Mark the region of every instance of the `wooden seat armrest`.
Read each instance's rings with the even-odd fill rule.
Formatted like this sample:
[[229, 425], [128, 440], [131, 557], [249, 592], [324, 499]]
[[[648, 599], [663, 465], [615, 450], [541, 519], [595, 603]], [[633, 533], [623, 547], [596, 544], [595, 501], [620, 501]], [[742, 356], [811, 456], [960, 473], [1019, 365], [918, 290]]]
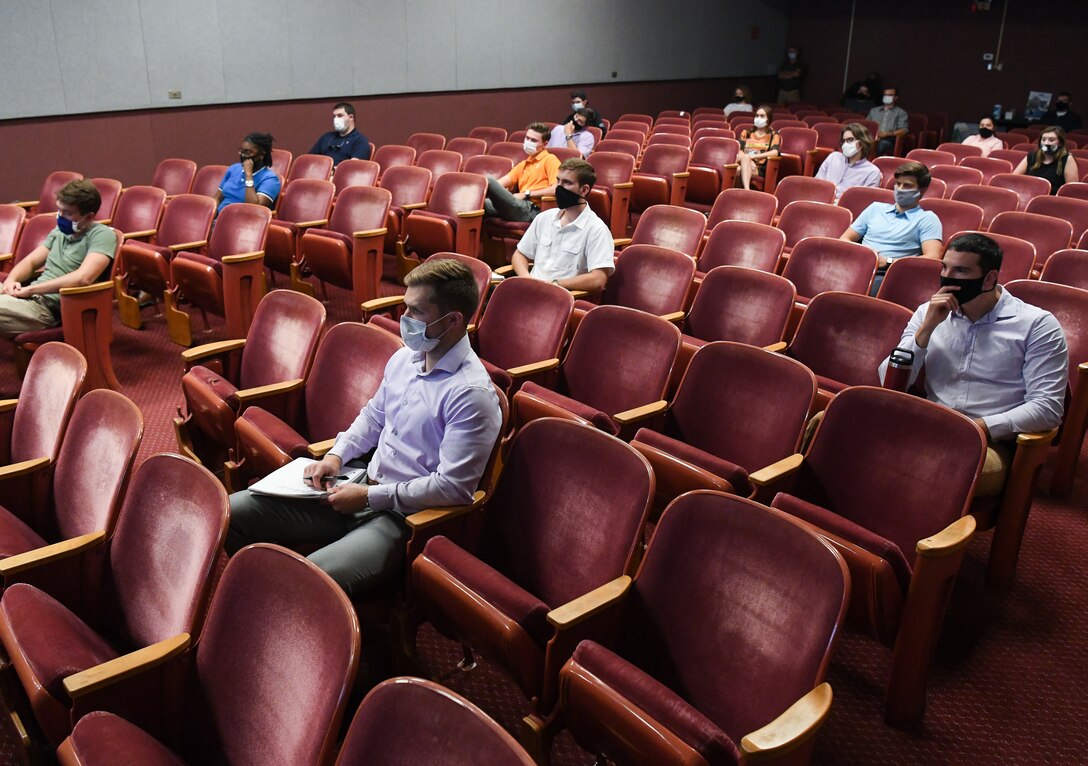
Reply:
[[111, 280], [106, 282], [101, 282], [80, 286], [62, 287], [60, 290], [60, 295], [67, 296], [84, 294], [100, 292], [106, 290], [113, 291], [114, 285]]
[[0, 253], [0, 263], [5, 262], [13, 258], [13, 253]]
[[223, 256], [222, 261], [223, 264], [230, 264], [243, 263], [264, 259], [264, 250]]
[[548, 360], [523, 365], [505, 370], [515, 380], [527, 377], [532, 375], [550, 371], [558, 368], [561, 361], [557, 358], [553, 358]]
[[335, 437], [325, 440], [309, 444], [307, 448], [308, 453], [315, 459], [321, 460], [332, 448], [335, 444]]
[[420, 209], [425, 209], [428, 203], [423, 202], [419, 203], [412, 203], [399, 206], [404, 211], [410, 211]]
[[97, 219], [96, 222], [107, 226], [111, 224], [113, 219], [111, 218], [107, 218], [105, 219]]
[[758, 470], [749, 475], [750, 484], [761, 487], [767, 486], [794, 474], [800, 469], [803, 463], [804, 456], [797, 452], [771, 465]]
[[207, 240], [201, 240], [190, 242], [177, 244], [168, 246], [170, 250], [176, 253], [177, 252], [185, 250], [196, 250], [207, 246], [208, 242]]
[[49, 457], [44, 456], [6, 465], [0, 468], [0, 481], [4, 481], [18, 478], [30, 475], [49, 466], [51, 462]]
[[391, 309], [404, 303], [404, 295], [398, 296], [391, 296], [383, 298], [378, 298], [366, 301], [361, 304], [362, 311], [366, 314], [379, 312]]
[[568, 629], [599, 613], [615, 603], [626, 593], [633, 581], [629, 575], [622, 575], [584, 595], [550, 611], [547, 616], [548, 621], [558, 630]]
[[14, 411], [18, 403], [18, 398], [14, 399], [8, 399], [0, 400], [0, 414]]
[[652, 403], [614, 414], [612, 418], [618, 425], [630, 425], [658, 414], [664, 412], [668, 405], [667, 400], [659, 400]]
[[788, 345], [785, 341], [782, 341], [762, 347], [765, 351], [772, 353], [782, 353], [787, 349]]
[[64, 686], [70, 697], [74, 699], [84, 696], [161, 665], [185, 651], [191, 643], [190, 633], [182, 633], [64, 678]]
[[977, 522], [974, 516], [967, 515], [957, 520], [937, 534], [919, 541], [916, 547], [917, 555], [932, 558], [949, 555], [957, 552], [964, 548], [970, 541], [975, 531]]
[[486, 492], [479, 490], [474, 494], [471, 502], [463, 505], [424, 509], [406, 516], [406, 522], [413, 531], [419, 531], [432, 528], [452, 519], [462, 516], [480, 507], [486, 498]]
[[480, 210], [466, 211], [457, 213], [457, 218], [461, 219], [482, 218], [485, 212], [483, 209], [478, 209]]
[[126, 240], [152, 236], [157, 233], [157, 229], [150, 229], [146, 230], [123, 233]]
[[681, 310], [661, 315], [659, 317], [671, 323], [678, 323], [683, 321], [687, 313]]
[[13, 575], [62, 559], [79, 554], [84, 551], [102, 544], [106, 537], [105, 531], [96, 531], [19, 554], [0, 560], [0, 577], [7, 578]]
[[276, 395], [289, 393], [301, 389], [305, 383], [304, 379], [292, 379], [271, 384], [238, 390], [234, 393], [242, 405], [249, 405], [261, 399]]
[[501, 275], [505, 277], [515, 274], [514, 268], [512, 264], [507, 264], [494, 269], [494, 273]]
[[586, 290], [575, 289], [569, 291], [575, 299], [581, 299], [590, 297], [590, 292]]
[[297, 228], [308, 228], [320, 226], [326, 226], [328, 223], [328, 219], [320, 219], [309, 221], [301, 222], [294, 224]]
[[31, 201], [16, 201], [9, 204], [26, 209], [35, 207], [39, 205], [40, 201], [38, 200]]
[[633, 188], [634, 185], [632, 181], [624, 182], [617, 183], [612, 186], [613, 190], [618, 189], [628, 189]]
[[735, 163], [727, 163], [722, 166], [724, 170], [735, 170], [739, 169], [739, 163], [733, 162]]
[[621, 248], [631, 244], [633, 238], [614, 238], [613, 243], [615, 248]]
[[356, 239], [360, 239], [378, 236], [386, 236], [388, 229], [385, 227], [373, 229], [357, 231], [353, 232], [352, 237]]
[[245, 344], [245, 339], [232, 339], [200, 345], [194, 348], [184, 350], [181, 354], [182, 360], [186, 365], [191, 365], [201, 360], [242, 349]]
[[1018, 451], [1022, 448], [1039, 449], [1048, 447], [1057, 434], [1057, 429], [1050, 429], [1052, 430], [1042, 432], [1020, 433], [1017, 437], [1016, 443]]
[[671, 176], [675, 179], [689, 178], [691, 172], [685, 171], [684, 172], [674, 173]]
[[825, 681], [808, 693], [771, 722], [742, 738], [741, 743], [742, 763], [769, 762], [782, 758], [814, 737], [826, 719], [830, 711], [833, 695], [831, 685]]

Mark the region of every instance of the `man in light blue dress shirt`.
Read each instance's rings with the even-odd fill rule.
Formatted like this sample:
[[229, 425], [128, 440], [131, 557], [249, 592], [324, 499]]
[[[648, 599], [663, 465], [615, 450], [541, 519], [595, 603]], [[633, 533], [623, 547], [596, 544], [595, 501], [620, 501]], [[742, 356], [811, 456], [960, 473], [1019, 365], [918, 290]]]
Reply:
[[478, 287], [469, 269], [455, 260], [439, 259], [422, 264], [404, 280], [407, 288], [401, 334], [407, 345], [389, 359], [380, 388], [347, 429], [340, 434], [324, 459], [305, 468], [305, 480], [317, 489], [325, 479], [340, 474], [343, 466], [374, 451], [367, 466], [368, 482], [333, 487], [326, 501], [259, 496], [245, 490], [232, 494], [227, 549], [230, 554], [253, 542], [323, 546], [308, 557], [354, 597], [372, 590], [401, 570], [408, 532], [405, 516], [425, 508], [463, 504], [472, 500], [502, 425], [499, 401], [489, 376], [468, 342], [467, 325], [478, 303]]
[[[998, 495], [1018, 434], [1053, 429], [1061, 423], [1068, 375], [1068, 351], [1062, 328], [1051, 313], [1017, 299], [997, 284], [1003, 254], [995, 241], [981, 234], [964, 234], [951, 241], [943, 257], [941, 287], [929, 301], [916, 309], [898, 345], [915, 353], [910, 383], [925, 369], [925, 397], [971, 417], [987, 436], [990, 448], [976, 496]], [[882, 381], [887, 368], [887, 359], [879, 368]]]

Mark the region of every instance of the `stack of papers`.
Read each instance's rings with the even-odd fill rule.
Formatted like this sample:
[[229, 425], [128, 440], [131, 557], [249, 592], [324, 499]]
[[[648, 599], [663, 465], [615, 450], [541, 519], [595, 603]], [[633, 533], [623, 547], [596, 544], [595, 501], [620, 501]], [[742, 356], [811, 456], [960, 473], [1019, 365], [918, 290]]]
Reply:
[[319, 461], [308, 458], [296, 458], [249, 487], [250, 491], [256, 494], [289, 498], [302, 498], [319, 499], [327, 496], [332, 487], [361, 482], [366, 480], [366, 468], [347, 468], [333, 481], [326, 481], [323, 489], [316, 489], [303, 482], [303, 475], [306, 467]]

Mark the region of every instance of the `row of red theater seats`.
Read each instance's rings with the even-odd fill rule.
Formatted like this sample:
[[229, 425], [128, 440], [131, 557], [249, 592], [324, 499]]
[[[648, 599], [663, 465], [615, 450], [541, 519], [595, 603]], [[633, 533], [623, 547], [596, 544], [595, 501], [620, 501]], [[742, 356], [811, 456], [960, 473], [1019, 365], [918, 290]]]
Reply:
[[[258, 545], [229, 564], [214, 595], [194, 660], [208, 708], [189, 696], [182, 705], [183, 737], [172, 741], [188, 758], [205, 759], [239, 738], [273, 750], [291, 742], [297, 762], [314, 762], [331, 748], [358, 652], [357, 628], [343, 596], [307, 562], [272, 547]], [[736, 603], [763, 604], [781, 614], [787, 603], [808, 614], [795, 625], [811, 638], [815, 619], [830, 640], [814, 642], [803, 667], [797, 672], [798, 646], [782, 632], [790, 651], [773, 652], [764, 671], [779, 678], [777, 694], [763, 694], [744, 718], [714, 721], [738, 743], [749, 722], [766, 723], [821, 681], [834, 642], [830, 641], [845, 613], [846, 569], [806, 531], [745, 501], [710, 496], [676, 506], [659, 525], [646, 560], [663, 560], [664, 581], [644, 567], [635, 588], [682, 587], [690, 592], [699, 581], [677, 575], [667, 551], [684, 552], [688, 545], [659, 542], [670, 534], [706, 539], [710, 529], [701, 520], [706, 511], [730, 521], [713, 525], [723, 541], [751, 537], [752, 545], [738, 546], [762, 574], [755, 578], [712, 577], [719, 589], [695, 587], [696, 600], [719, 601], [723, 581]], [[581, 521], [598, 529], [606, 511], [615, 519], [606, 551], [596, 550], [569, 513], [560, 514], [567, 522], [550, 530], [582, 545], [594, 566], [576, 570], [581, 581], [565, 585], [586, 590], [610, 570], [633, 573], [637, 547], [629, 539], [640, 537], [654, 489], [648, 467], [631, 449], [584, 426], [552, 422], [533, 425], [512, 447], [508, 479], [496, 491], [497, 502], [510, 501], [511, 514], [556, 516], [556, 505], [581, 509]], [[203, 608], [194, 608], [214, 571], [216, 543], [221, 539], [226, 499], [208, 472], [171, 456], [156, 456], [137, 471], [108, 545], [120, 612], [169, 583], [163, 602], [180, 603], [195, 632]], [[111, 707], [156, 730], [153, 711], [165, 703], [145, 691], [135, 700], [122, 688], [133, 667], [109, 668], [59, 677], [72, 699], [72, 711], [49, 709], [53, 682], [30, 688], [41, 705], [34, 708], [54, 745], [108, 688]], [[49, 665], [31, 636], [33, 619], [60, 615], [62, 608], [31, 587], [10, 582], [3, 609], [5, 645], [29, 674]], [[146, 757], [164, 752], [142, 733], [114, 717], [93, 714], [61, 749], [62, 763], [108, 761], [135, 746]], [[152, 637], [160, 629], [169, 637], [141, 653], [168, 660], [189, 645], [189, 637], [169, 625], [143, 624]], [[633, 478], [598, 486], [610, 496], [603, 504], [585, 504], [586, 485], [574, 478], [575, 469]], [[288, 705], [296, 712], [305, 703], [308, 715], [296, 726], [269, 727], [269, 711]], [[723, 558], [726, 546], [716, 547], [704, 570], [754, 572], [752, 564], [734, 567], [740, 552]], [[179, 513], [187, 515], [188, 545], [180, 548], [159, 532], [177, 522]], [[567, 494], [541, 493], [556, 473], [534, 468], [561, 461]], [[141, 560], [141, 589], [124, 588], [126, 564], [133, 555]], [[359, 737], [354, 728], [343, 751], [373, 756], [374, 741]], [[766, 649], [766, 637], [738, 635], [729, 621], [712, 626], [740, 646], [755, 639]], [[74, 418], [122, 396], [98, 391], [80, 405]], [[797, 574], [813, 584], [815, 570], [826, 573], [806, 598], [785, 595], [796, 588]], [[776, 558], [785, 545], [806, 565], [787, 572]], [[681, 641], [705, 640], [708, 632], [704, 621], [700, 631], [678, 631]], [[786, 658], [795, 670], [795, 682], [785, 685], [781, 676]], [[511, 502], [508, 493], [538, 498], [545, 503]], [[767, 587], [774, 580], [779, 597], [768, 603]], [[825, 711], [830, 695], [818, 688], [816, 697]], [[828, 607], [815, 617], [811, 611], [817, 599]], [[154, 497], [156, 514], [139, 512]], [[538, 548], [550, 541], [546, 530], [540, 529]], [[370, 716], [372, 704], [357, 715], [356, 724]], [[153, 639], [135, 634], [131, 642], [137, 646]], [[90, 635], [64, 635], [66, 639], [90, 641]], [[297, 612], [304, 607], [308, 617], [301, 628]], [[278, 657], [274, 668], [261, 663], [269, 656]], [[583, 739], [588, 720], [578, 716]], [[493, 726], [491, 736], [508, 742]], [[177, 588], [178, 581], [190, 582], [190, 589]], [[808, 742], [813, 732], [806, 731], [799, 742]], [[440, 560], [429, 545], [430, 561]], [[43, 365], [52, 348], [38, 358]]]
[[[352, 604], [329, 578], [296, 553], [268, 545], [248, 547], [223, 568], [222, 543], [228, 517], [226, 493], [209, 471], [177, 455], [153, 455], [128, 478], [142, 436], [142, 417], [134, 404], [118, 392], [97, 390], [78, 397], [87, 367], [80, 354], [64, 344], [49, 344], [34, 357], [21, 399], [2, 414], [15, 440], [3, 443], [4, 465], [19, 464], [22, 472], [3, 472], [5, 507], [0, 509], [3, 546], [0, 639], [20, 678], [27, 681], [25, 700], [5, 697], [15, 721], [28, 715], [64, 764], [176, 761], [156, 737], [195, 764], [220, 760], [240, 745], [261, 750], [273, 762], [330, 763], [360, 658], [359, 626]], [[448, 763], [450, 738], [463, 738], [458, 753], [467, 763], [482, 755], [495, 763], [532, 764], [513, 738], [468, 701], [429, 681], [401, 678], [377, 686], [359, 706], [338, 757], [341, 766], [379, 762], [382, 753]], [[163, 663], [194, 683], [164, 684]], [[185, 545], [178, 545], [176, 529], [185, 528]], [[33, 468], [19, 458], [32, 455]]]

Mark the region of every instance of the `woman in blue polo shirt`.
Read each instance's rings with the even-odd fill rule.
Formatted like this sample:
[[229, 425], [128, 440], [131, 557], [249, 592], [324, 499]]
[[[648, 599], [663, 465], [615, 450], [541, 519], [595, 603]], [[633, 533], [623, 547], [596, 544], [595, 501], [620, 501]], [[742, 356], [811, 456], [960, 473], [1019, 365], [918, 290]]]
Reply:
[[251, 133], [243, 140], [239, 152], [240, 161], [229, 167], [216, 193], [217, 215], [227, 205], [235, 203], [259, 204], [272, 208], [280, 192], [281, 181], [271, 167], [273, 135], [265, 133]]

